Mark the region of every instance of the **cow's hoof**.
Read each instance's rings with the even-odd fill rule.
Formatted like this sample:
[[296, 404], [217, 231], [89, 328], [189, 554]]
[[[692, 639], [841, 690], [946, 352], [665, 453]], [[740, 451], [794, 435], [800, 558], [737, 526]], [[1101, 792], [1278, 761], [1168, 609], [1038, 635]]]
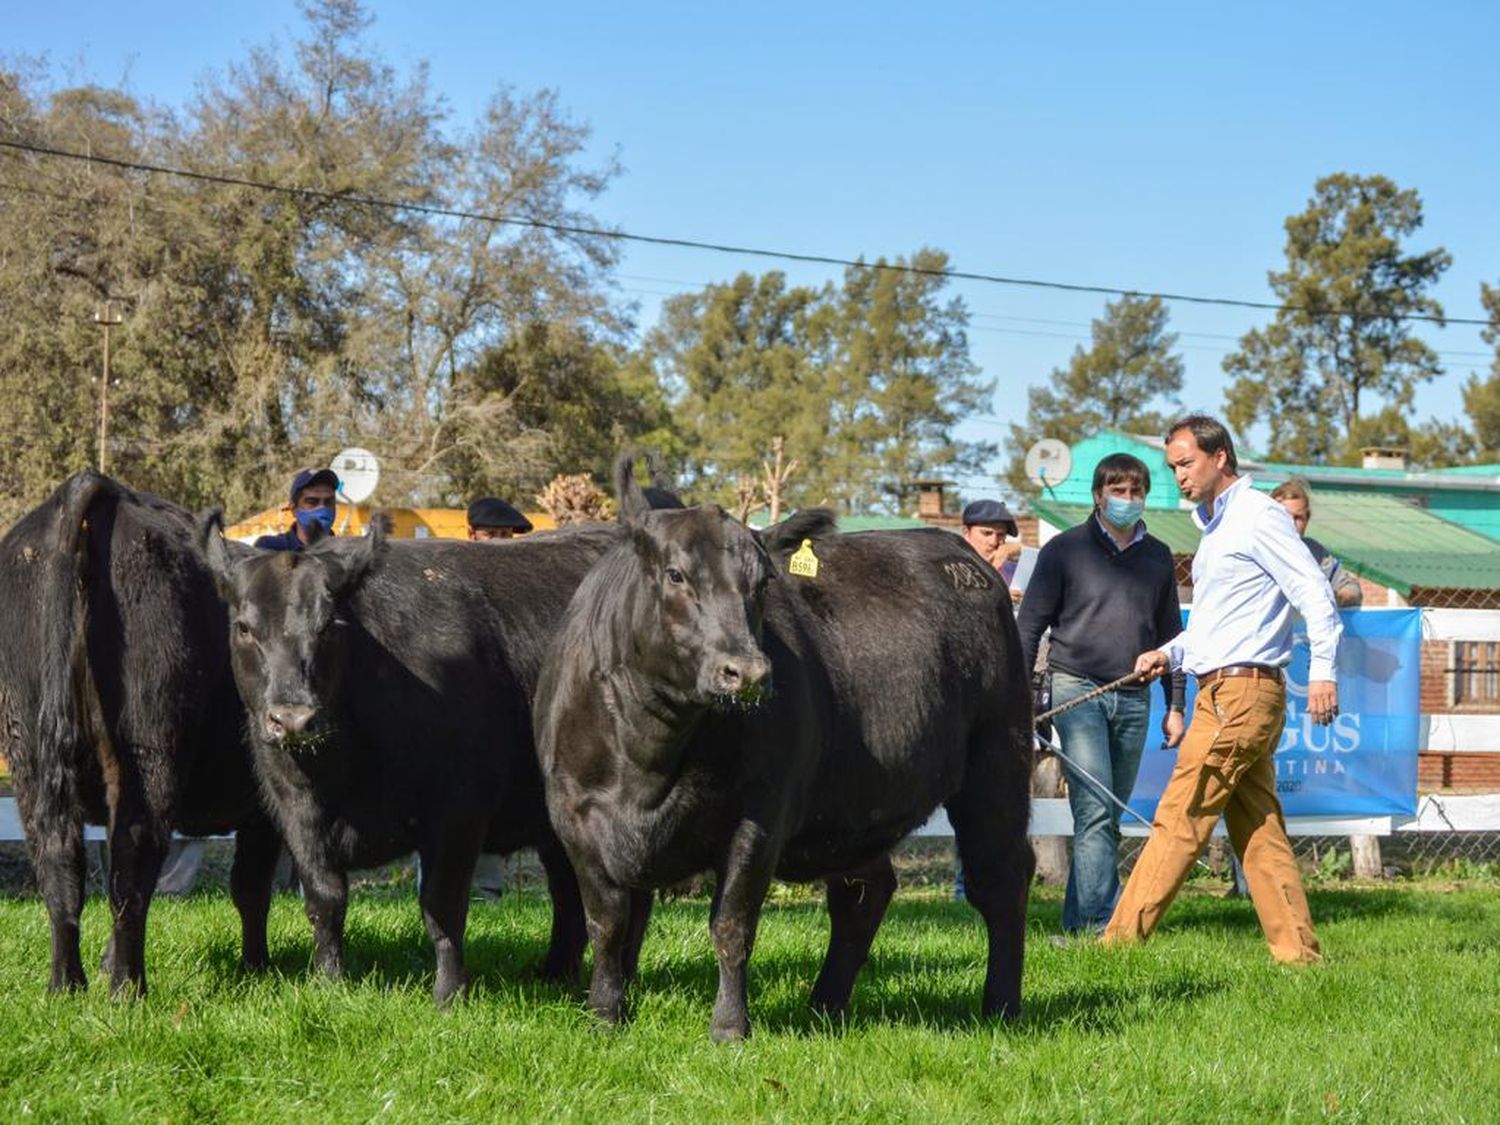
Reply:
[[147, 992], [145, 980], [128, 979], [112, 982], [111, 993], [112, 999], [122, 1002], [132, 1002], [144, 999]]
[[750, 1027], [748, 1021], [741, 1022], [730, 1022], [723, 1024], [714, 1023], [710, 1030], [711, 1040], [715, 1043], [719, 1044], [739, 1042], [748, 1038], [750, 1034]]
[[468, 991], [468, 977], [463, 977], [452, 981], [440, 981], [434, 988], [434, 1003], [440, 1009], [449, 1009], [466, 998]]
[[843, 1020], [847, 1015], [849, 996], [834, 996], [820, 993], [815, 990], [810, 997], [810, 1007], [815, 1014], [835, 1020]]
[[87, 979], [82, 973], [76, 976], [54, 977], [48, 984], [48, 992], [60, 995], [85, 991], [87, 987]]
[[987, 1005], [982, 1014], [985, 1019], [997, 1019], [1007, 1024], [1014, 1024], [1019, 1020], [1022, 1013], [1020, 1002], [1016, 1001], [991, 1006]]

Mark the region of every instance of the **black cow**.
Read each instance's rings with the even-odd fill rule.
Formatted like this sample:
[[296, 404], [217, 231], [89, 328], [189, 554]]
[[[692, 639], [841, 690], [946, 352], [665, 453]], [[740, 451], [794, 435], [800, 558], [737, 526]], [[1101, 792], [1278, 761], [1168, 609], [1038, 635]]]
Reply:
[[[595, 954], [589, 1005], [607, 1022], [623, 1020], [625, 987], [635, 971], [653, 890], [709, 868], [717, 875], [710, 927], [721, 978], [710, 1030], [717, 1041], [748, 1035], [745, 974], [765, 893], [773, 876], [802, 881], [826, 876], [832, 940], [811, 999], [823, 1011], [842, 1012], [895, 887], [888, 852], [943, 804], [956, 832], [970, 900], [985, 919], [990, 943], [982, 1012], [1012, 1017], [1019, 1011], [1025, 913], [1034, 860], [1026, 835], [1031, 742], [1028, 683], [1006, 587], [958, 537], [935, 529], [838, 536], [827, 512], [802, 513], [758, 536], [715, 507], [648, 513], [626, 465], [619, 481], [627, 538], [612, 548], [579, 588], [545, 666], [535, 699], [538, 744], [551, 816], [578, 874]], [[805, 558], [788, 559], [806, 539], [817, 568]]]
[[87, 470], [71, 478], [0, 540], [0, 605], [5, 605], [5, 627], [0, 630], [0, 750], [9, 758], [29, 850], [52, 923], [51, 988], [80, 988], [87, 984], [78, 946], [85, 872], [83, 823], [107, 824], [112, 932], [104, 967], [115, 990], [145, 991], [144, 937], [148, 906], [174, 829], [193, 835], [239, 830], [230, 887], [242, 920], [242, 957], [248, 967], [267, 963], [266, 922], [279, 841], [260, 805], [243, 736], [243, 714], [230, 672], [224, 609], [194, 547], [194, 524], [188, 512], [158, 498], [132, 490]]
[[230, 607], [234, 672], [251, 718], [254, 760], [262, 787], [297, 863], [319, 966], [332, 977], [343, 974], [343, 931], [349, 870], [384, 863], [415, 850], [421, 860], [420, 903], [437, 954], [436, 1001], [444, 1004], [468, 985], [462, 949], [472, 871], [480, 851], [504, 853], [535, 845], [545, 867], [553, 904], [552, 938], [542, 972], [550, 977], [576, 977], [587, 936], [576, 881], [548, 823], [532, 738], [530, 700], [547, 642], [583, 575], [620, 533], [612, 524], [541, 534], [493, 545], [464, 542], [390, 542], [380, 532], [357, 540], [326, 540], [303, 552], [264, 553], [236, 563], [228, 559], [212, 515], [201, 524], [202, 546]]

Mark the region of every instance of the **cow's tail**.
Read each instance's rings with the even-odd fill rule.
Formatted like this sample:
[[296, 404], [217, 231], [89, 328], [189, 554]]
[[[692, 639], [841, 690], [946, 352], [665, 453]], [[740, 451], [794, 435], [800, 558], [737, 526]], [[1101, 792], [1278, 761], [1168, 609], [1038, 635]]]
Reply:
[[86, 717], [81, 713], [80, 696], [93, 685], [88, 666], [85, 622], [89, 559], [89, 515], [92, 505], [113, 482], [90, 469], [72, 476], [59, 488], [56, 531], [46, 554], [46, 573], [40, 589], [39, 688], [33, 785], [32, 813], [38, 837], [33, 846], [41, 849], [63, 838], [58, 834], [76, 834], [82, 817], [79, 772], [86, 755]]

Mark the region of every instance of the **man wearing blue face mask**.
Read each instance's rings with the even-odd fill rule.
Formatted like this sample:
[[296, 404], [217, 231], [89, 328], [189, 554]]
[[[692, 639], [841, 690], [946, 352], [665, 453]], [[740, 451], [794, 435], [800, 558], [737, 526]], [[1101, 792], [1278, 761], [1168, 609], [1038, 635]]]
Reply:
[[290, 490], [290, 508], [294, 516], [294, 522], [284, 534], [260, 536], [253, 545], [260, 549], [300, 551], [305, 548], [317, 534], [331, 534], [336, 510], [336, 493], [340, 486], [339, 477], [330, 469], [301, 469], [294, 478]]
[[[1025, 667], [1032, 668], [1043, 633], [1050, 628], [1051, 704], [1057, 707], [1134, 671], [1133, 643], [1140, 638], [1152, 650], [1182, 631], [1173, 556], [1165, 544], [1147, 533], [1143, 515], [1150, 484], [1149, 468], [1133, 455], [1118, 453], [1104, 457], [1093, 470], [1094, 511], [1086, 521], [1057, 535], [1041, 548], [1018, 617]], [[1073, 853], [1064, 904], [1063, 929], [1071, 933], [1100, 933], [1108, 921], [1119, 896], [1118, 855], [1120, 809], [1110, 796], [1127, 801], [1135, 783], [1149, 724], [1149, 687], [1144, 683], [1116, 689], [1053, 719], [1062, 747], [1074, 824]], [[1162, 730], [1168, 746], [1175, 746], [1183, 736], [1184, 679], [1181, 674], [1163, 679], [1168, 707]]]

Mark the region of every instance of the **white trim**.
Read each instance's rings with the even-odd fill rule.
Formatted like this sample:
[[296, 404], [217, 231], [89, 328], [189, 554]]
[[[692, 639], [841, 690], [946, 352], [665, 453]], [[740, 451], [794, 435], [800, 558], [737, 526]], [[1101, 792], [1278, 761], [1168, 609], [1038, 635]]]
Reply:
[[1422, 640], [1477, 641], [1500, 641], [1500, 610], [1432, 608], [1423, 610]]
[[1453, 713], [1423, 715], [1420, 749], [1426, 751], [1500, 753], [1500, 714], [1478, 714]]
[[1412, 818], [1402, 818], [1395, 825], [1398, 832], [1496, 831], [1500, 826], [1500, 794], [1492, 794], [1457, 796], [1424, 795], [1419, 802], [1417, 815]]
[[[0, 797], [0, 842], [11, 842], [24, 840], [17, 802], [15, 797]], [[104, 841], [107, 837], [106, 828], [100, 825], [84, 825], [84, 837], [86, 841]], [[193, 838], [210, 839], [233, 838], [231, 834]], [[185, 838], [178, 834], [174, 833], [174, 838]]]
[[[1285, 819], [1289, 836], [1386, 836], [1396, 832], [1500, 831], [1500, 793], [1464, 796], [1423, 795], [1420, 799], [1416, 816], [1294, 817]], [[1072, 813], [1066, 798], [1035, 798], [1032, 803], [1029, 833], [1038, 836], [1072, 836]], [[920, 836], [951, 837], [953, 832], [944, 811], [939, 808], [928, 822], [913, 834]], [[1144, 837], [1149, 833], [1146, 826], [1126, 816], [1120, 828], [1123, 836]], [[1222, 820], [1213, 835], [1226, 835]]]

